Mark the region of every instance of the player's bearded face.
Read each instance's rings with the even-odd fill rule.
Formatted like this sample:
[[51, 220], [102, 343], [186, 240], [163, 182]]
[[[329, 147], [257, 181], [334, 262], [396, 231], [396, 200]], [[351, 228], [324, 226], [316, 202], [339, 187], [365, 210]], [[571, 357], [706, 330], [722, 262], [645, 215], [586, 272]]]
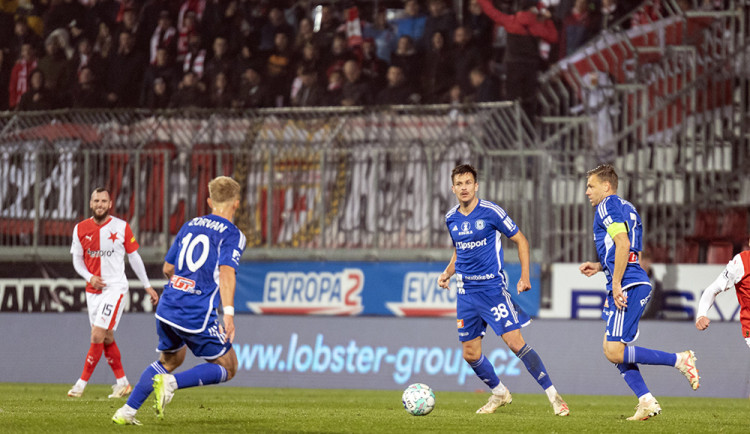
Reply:
[[92, 212], [93, 217], [98, 220], [101, 220], [108, 216], [109, 210], [111, 206], [111, 201], [108, 193], [104, 192], [99, 193], [93, 193], [90, 203], [90, 208]]

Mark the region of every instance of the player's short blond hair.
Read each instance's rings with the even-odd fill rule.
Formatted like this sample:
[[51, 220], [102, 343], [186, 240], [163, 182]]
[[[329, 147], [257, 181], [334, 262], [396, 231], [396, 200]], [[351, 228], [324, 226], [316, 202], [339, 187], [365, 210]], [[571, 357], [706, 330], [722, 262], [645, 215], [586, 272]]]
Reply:
[[219, 176], [210, 181], [208, 185], [210, 198], [214, 204], [223, 204], [234, 200], [239, 199], [241, 187], [238, 182], [231, 178], [226, 176]]
[[587, 172], [587, 176], [596, 175], [600, 181], [609, 183], [613, 191], [617, 191], [618, 185], [618, 176], [615, 169], [612, 165], [607, 164], [603, 164]]

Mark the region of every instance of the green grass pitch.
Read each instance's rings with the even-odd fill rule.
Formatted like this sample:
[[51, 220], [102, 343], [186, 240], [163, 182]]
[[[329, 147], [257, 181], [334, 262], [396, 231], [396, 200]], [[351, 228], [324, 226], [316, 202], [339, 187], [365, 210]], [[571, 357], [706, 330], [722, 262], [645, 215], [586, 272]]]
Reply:
[[73, 399], [66, 396], [69, 385], [53, 384], [7, 384], [0, 384], [0, 431], [4, 433], [21, 432], [57, 433], [146, 432], [210, 433], [215, 432], [327, 432], [400, 433], [435, 432], [458, 433], [510, 432], [517, 433], [611, 433], [625, 430], [629, 433], [709, 433], [713, 432], [746, 433], [750, 428], [750, 399], [681, 398], [659, 397], [663, 411], [661, 415], [644, 422], [632, 422], [624, 420], [633, 414], [636, 398], [628, 396], [595, 396], [573, 395], [565, 396], [572, 413], [567, 417], [555, 417], [544, 394], [514, 394], [512, 404], [491, 415], [476, 415], [475, 410], [485, 403], [488, 394], [436, 391], [437, 408], [428, 416], [414, 417], [403, 411], [399, 391], [281, 389], [222, 387], [202, 387], [178, 391], [172, 403], [167, 406], [164, 420], [156, 420], [150, 397], [137, 416], [144, 426], [114, 426], [110, 419], [116, 409], [124, 403], [125, 399], [111, 400], [106, 397], [112, 390], [105, 385], [90, 385], [81, 399]]

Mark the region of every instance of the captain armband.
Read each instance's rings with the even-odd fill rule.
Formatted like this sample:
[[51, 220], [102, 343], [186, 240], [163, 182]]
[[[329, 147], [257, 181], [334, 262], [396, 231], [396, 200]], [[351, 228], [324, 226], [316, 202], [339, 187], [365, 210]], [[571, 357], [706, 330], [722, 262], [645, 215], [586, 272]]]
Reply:
[[615, 222], [610, 224], [607, 228], [607, 233], [611, 236], [609, 237], [613, 238], [620, 233], [627, 233], [627, 226], [623, 223], [619, 222]]

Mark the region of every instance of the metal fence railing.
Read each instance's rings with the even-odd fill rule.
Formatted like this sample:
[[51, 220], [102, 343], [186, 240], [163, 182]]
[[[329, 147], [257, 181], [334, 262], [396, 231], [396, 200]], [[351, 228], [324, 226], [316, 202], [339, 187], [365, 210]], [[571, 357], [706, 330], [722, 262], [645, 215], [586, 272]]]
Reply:
[[74, 224], [89, 215], [88, 196], [95, 186], [108, 186], [114, 198], [114, 214], [129, 220], [144, 250], [156, 259], [162, 256], [180, 225], [187, 219], [207, 212], [207, 181], [220, 174], [232, 175], [244, 185], [243, 205], [235, 221], [248, 237], [248, 255], [258, 257], [392, 257], [425, 258], [437, 249], [442, 260], [449, 245], [443, 214], [456, 202], [450, 189], [450, 171], [459, 162], [471, 162], [479, 168], [483, 196], [504, 205], [527, 234], [538, 252], [544, 238], [538, 222], [543, 210], [535, 180], [545, 172], [541, 167], [543, 158], [530, 123], [513, 102], [461, 107], [442, 106], [398, 107], [382, 110], [338, 108], [307, 110], [265, 110], [250, 112], [109, 112], [97, 111], [0, 114], [0, 178], [5, 180], [0, 192], [0, 244], [16, 249], [2, 249], [2, 256], [66, 257]]
[[[539, 135], [552, 156], [551, 173], [556, 195], [563, 197], [553, 221], [556, 225], [549, 234], [551, 250], [578, 257], [594, 257], [593, 245], [581, 236], [591, 225], [589, 206], [575, 191], [586, 170], [601, 162], [613, 162], [622, 176], [621, 194], [637, 205], [645, 222], [647, 249], [663, 252], [657, 261], [681, 261], [686, 242], [697, 232], [696, 225], [703, 208], [712, 208], [721, 213], [750, 207], [750, 198], [743, 192], [749, 178], [744, 168], [750, 167], [750, 143], [747, 132], [748, 110], [748, 36], [747, 31], [748, 5], [733, 1], [725, 11], [681, 11], [672, 0], [661, 1], [662, 8], [653, 8], [658, 2], [645, 2], [628, 17], [546, 72], [541, 81]], [[627, 30], [624, 24], [637, 15], [641, 20]], [[749, 229], [746, 224], [733, 229], [739, 234], [747, 234]]]

